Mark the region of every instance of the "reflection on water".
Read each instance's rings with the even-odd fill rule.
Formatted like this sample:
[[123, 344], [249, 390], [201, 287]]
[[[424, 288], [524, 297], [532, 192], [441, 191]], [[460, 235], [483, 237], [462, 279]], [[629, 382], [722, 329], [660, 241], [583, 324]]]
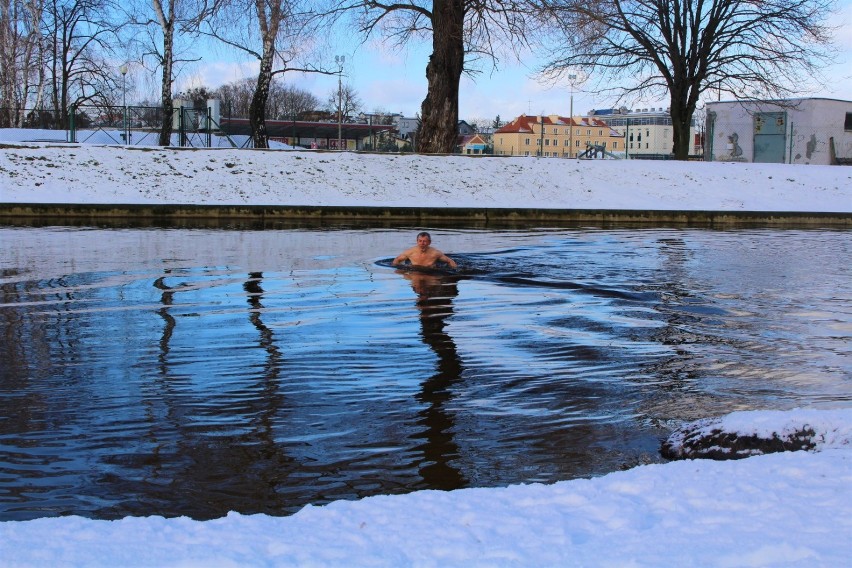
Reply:
[[0, 228], [0, 498], [0, 520], [71, 514], [102, 518], [152, 514], [213, 519], [228, 512], [290, 514], [306, 504], [405, 491], [552, 481], [599, 474], [657, 460], [659, 443], [679, 421], [744, 409], [850, 404], [852, 316], [849, 231], [707, 230], [433, 230], [434, 243], [460, 263], [456, 273], [397, 270], [386, 259], [411, 239], [416, 230], [238, 230]]
[[452, 300], [458, 295], [457, 278], [453, 276], [445, 276], [414, 270], [398, 270], [410, 283], [417, 296], [416, 302], [421, 328], [421, 338], [437, 357], [436, 372], [424, 381], [416, 399], [425, 405], [419, 414], [424, 432], [415, 436], [424, 440], [423, 444], [415, 449], [422, 451], [423, 458], [418, 471], [428, 487], [450, 490], [463, 487], [467, 484], [464, 476], [452, 463], [459, 458], [459, 449], [452, 438], [455, 427], [453, 415], [444, 408], [447, 402], [452, 398], [453, 386], [461, 380], [462, 364], [453, 339], [445, 330], [448, 318], [453, 315]]

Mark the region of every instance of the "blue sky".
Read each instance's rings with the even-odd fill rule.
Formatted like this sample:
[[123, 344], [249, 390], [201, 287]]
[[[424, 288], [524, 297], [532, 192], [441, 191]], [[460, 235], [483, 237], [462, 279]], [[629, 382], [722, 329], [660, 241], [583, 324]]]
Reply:
[[[334, 54], [345, 55], [344, 82], [353, 86], [364, 104], [364, 111], [382, 110], [412, 116], [418, 112], [426, 91], [425, 68], [430, 49], [426, 43], [413, 43], [401, 50], [375, 41], [360, 45], [350, 36], [341, 35], [349, 41], [341, 41], [325, 58], [333, 66]], [[460, 92], [460, 118], [469, 121], [480, 119], [493, 120], [498, 114], [504, 122], [521, 114], [569, 114], [571, 90], [568, 84], [552, 85], [536, 79], [533, 72], [541, 60], [529, 53], [522, 64], [510, 57], [505, 57], [496, 70], [486, 65], [476, 77], [463, 77]], [[852, 100], [852, 0], [840, 0], [841, 13], [835, 22], [838, 27], [836, 41], [841, 50], [839, 61], [825, 71], [829, 80], [815, 89], [812, 96]], [[185, 71], [178, 80], [178, 89], [201, 84], [213, 87], [256, 74], [257, 63], [237, 58], [232, 54], [213, 49], [194, 69]], [[291, 73], [285, 76], [286, 81], [313, 93], [324, 102], [337, 87], [337, 77]], [[574, 115], [585, 115], [590, 109], [612, 107], [617, 101], [600, 97], [593, 91], [594, 81], [594, 76], [584, 85], [577, 85], [573, 93]], [[645, 100], [623, 103], [630, 107], [648, 107], [669, 106], [665, 100]]]

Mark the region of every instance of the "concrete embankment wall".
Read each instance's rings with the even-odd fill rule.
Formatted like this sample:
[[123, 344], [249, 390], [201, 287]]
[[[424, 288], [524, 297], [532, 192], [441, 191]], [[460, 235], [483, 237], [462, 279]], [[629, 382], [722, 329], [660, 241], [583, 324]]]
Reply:
[[310, 221], [316, 223], [357, 223], [482, 226], [558, 224], [575, 225], [579, 223], [598, 224], [635, 224], [715, 227], [758, 226], [787, 227], [852, 227], [852, 214], [823, 212], [699, 211], [560, 209], [510, 209], [353, 207], [206, 205], [28, 204], [0, 204], [0, 221], [67, 222], [131, 222], [178, 223], [195, 221], [224, 222], [243, 222]]

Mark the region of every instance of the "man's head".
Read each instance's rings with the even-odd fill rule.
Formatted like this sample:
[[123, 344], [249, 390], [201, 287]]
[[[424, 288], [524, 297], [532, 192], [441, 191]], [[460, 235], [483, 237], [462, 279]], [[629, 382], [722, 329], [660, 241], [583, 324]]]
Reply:
[[420, 232], [417, 236], [417, 245], [423, 252], [430, 246], [431, 242], [431, 237], [429, 233], [424, 231], [425, 232]]

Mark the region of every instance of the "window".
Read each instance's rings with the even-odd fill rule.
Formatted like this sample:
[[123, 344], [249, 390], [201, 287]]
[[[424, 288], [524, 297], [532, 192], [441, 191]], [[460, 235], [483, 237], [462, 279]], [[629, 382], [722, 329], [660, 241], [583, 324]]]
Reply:
[[613, 145], [612, 146], [613, 150], [617, 149], [618, 147], [618, 143], [617, 141], [613, 141]]
[[556, 135], [558, 134], [558, 129], [554, 127], [553, 130], [553, 134]]
[[531, 139], [527, 138], [525, 140], [525, 145], [530, 145], [530, 140]]
[[530, 156], [530, 155], [529, 151], [525, 151], [524, 154], [524, 156], [528, 156], [526, 157]]
[[847, 112], [845, 116], [844, 130], [847, 131], [852, 131], [852, 113], [848, 112]]
[[545, 139], [545, 146], [550, 146], [550, 139]]
[[570, 141], [569, 139], [565, 139], [564, 142], [564, 146], [570, 146]]
[[591, 136], [591, 129], [587, 129], [587, 136]]
[[603, 134], [603, 130], [599, 130], [599, 134], [597, 135], [602, 136]]
[[575, 147], [579, 148], [580, 146], [580, 140], [576, 140], [578, 141], [575, 141]]

